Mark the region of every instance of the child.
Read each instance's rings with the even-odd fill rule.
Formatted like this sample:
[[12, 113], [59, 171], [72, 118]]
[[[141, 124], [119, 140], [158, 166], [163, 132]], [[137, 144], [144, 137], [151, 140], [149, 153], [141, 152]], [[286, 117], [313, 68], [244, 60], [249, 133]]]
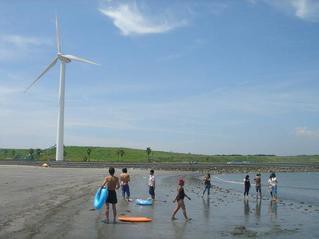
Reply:
[[130, 191], [129, 184], [128, 184], [130, 180], [130, 177], [128, 173], [127, 172], [127, 168], [123, 168], [122, 171], [122, 173], [120, 175], [120, 182], [122, 190], [122, 195], [124, 200], [125, 198], [125, 193], [127, 197], [128, 202], [129, 201], [130, 195]]
[[269, 181], [271, 188], [271, 192], [272, 200], [275, 201], [277, 200], [277, 185], [278, 183], [275, 173], [272, 173], [271, 175], [271, 179], [270, 177]]
[[207, 189], [207, 194], [209, 197], [210, 193], [211, 183], [210, 178], [210, 174], [209, 172], [205, 178], [204, 177], [204, 182], [205, 188], [203, 192], [202, 197], [203, 197]]
[[248, 197], [250, 186], [250, 182], [249, 175], [246, 175], [245, 179], [244, 180], [244, 198], [247, 194]]
[[155, 181], [154, 170], [152, 170], [154, 169], [150, 170], [150, 174], [148, 183], [149, 189], [149, 193], [154, 201], [155, 197]]
[[257, 174], [256, 175], [256, 176], [254, 180], [256, 185], [256, 199], [258, 199], [258, 195], [260, 196], [260, 200], [262, 198], [261, 189], [261, 174], [259, 173]]
[[177, 195], [173, 202], [173, 203], [177, 202], [177, 205], [173, 213], [171, 218], [172, 220], [176, 220], [176, 218], [175, 216], [179, 209], [182, 208], [184, 217], [186, 221], [190, 220], [187, 216], [186, 210], [184, 202], [184, 197], [188, 198], [190, 200], [192, 199], [190, 198], [185, 194], [183, 186], [184, 186], [184, 180], [182, 179], [180, 179], [178, 184], [179, 186], [177, 190]]
[[272, 190], [272, 173], [269, 177], [268, 182], [268, 189], [270, 193], [271, 197], [273, 197]]
[[109, 171], [110, 176], [106, 176], [104, 181], [101, 187], [103, 187], [107, 184], [108, 194], [106, 201], [106, 211], [105, 216], [106, 214], [106, 218], [105, 222], [108, 223], [109, 223], [109, 203], [111, 203], [112, 204], [113, 216], [114, 217], [113, 222], [116, 223], [116, 213], [117, 215], [116, 209], [117, 197], [116, 192], [115, 190], [119, 189], [120, 185], [119, 186], [119, 181], [118, 177], [114, 176], [115, 170], [112, 166], [111, 168], [110, 166]]

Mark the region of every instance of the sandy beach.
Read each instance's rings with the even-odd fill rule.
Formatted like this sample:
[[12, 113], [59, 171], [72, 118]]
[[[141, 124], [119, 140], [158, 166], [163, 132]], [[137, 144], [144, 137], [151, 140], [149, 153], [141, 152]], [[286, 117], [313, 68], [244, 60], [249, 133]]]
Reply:
[[[319, 206], [279, 200], [276, 204], [270, 201], [268, 195], [258, 202], [252, 195], [248, 200], [243, 200], [242, 193], [219, 186], [214, 186], [210, 197], [200, 197], [203, 188], [201, 178], [202, 174], [198, 172], [174, 171], [156, 171], [157, 189], [156, 187], [157, 200], [152, 207], [138, 206], [133, 202], [129, 203], [121, 199], [120, 191], [118, 191], [118, 215], [144, 216], [153, 217], [153, 223], [128, 223], [108, 224], [103, 223], [104, 215], [104, 209], [99, 211], [93, 210], [92, 200], [98, 185], [102, 182], [108, 170], [104, 168], [43, 168], [35, 166], [0, 165], [0, 238], [105, 238], [111, 236], [117, 238], [213, 238], [243, 238], [249, 237], [256, 238], [299, 238], [303, 237], [312, 238], [319, 238], [319, 231], [316, 223], [319, 218]], [[185, 189], [192, 201], [185, 200], [191, 222], [184, 222], [182, 214], [178, 214], [178, 221], [170, 222], [170, 215], [175, 206], [172, 202], [175, 196], [176, 182], [179, 177], [185, 178], [186, 182]], [[148, 198], [147, 185], [148, 169], [132, 169], [128, 168], [131, 178], [131, 188], [132, 198]], [[116, 168], [116, 175], [121, 171]]]

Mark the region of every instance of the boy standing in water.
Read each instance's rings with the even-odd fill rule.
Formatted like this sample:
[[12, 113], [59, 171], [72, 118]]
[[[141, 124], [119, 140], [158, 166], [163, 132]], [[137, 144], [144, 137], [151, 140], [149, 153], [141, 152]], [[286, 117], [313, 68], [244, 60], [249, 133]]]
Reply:
[[255, 179], [254, 179], [256, 186], [256, 199], [258, 199], [258, 195], [260, 196], [260, 200], [262, 198], [261, 189], [261, 174], [259, 173], [257, 173]]
[[112, 166], [111, 168], [110, 166], [109, 171], [110, 176], [106, 176], [102, 186], [103, 187], [107, 184], [108, 194], [106, 201], [106, 211], [105, 216], [106, 214], [106, 218], [105, 222], [108, 223], [109, 223], [109, 206], [110, 202], [112, 204], [113, 216], [113, 222], [116, 223], [116, 218], [117, 214], [116, 210], [117, 198], [116, 192], [115, 190], [119, 189], [120, 186], [118, 177], [114, 176], [115, 170]]
[[125, 193], [127, 197], [128, 202], [130, 197], [130, 192], [129, 185], [130, 177], [128, 173], [127, 172], [127, 168], [123, 168], [122, 171], [122, 173], [120, 175], [120, 185], [121, 183], [122, 193], [123, 199], [125, 199]]
[[202, 197], [203, 197], [207, 189], [207, 193], [208, 197], [210, 195], [211, 181], [210, 173], [209, 172], [205, 178], [204, 177], [204, 182], [205, 188], [203, 192]]
[[271, 192], [272, 200], [275, 201], [277, 200], [277, 185], [278, 183], [275, 173], [272, 173], [270, 176], [269, 181], [268, 179], [269, 186], [271, 190]]
[[174, 198], [173, 203], [177, 202], [177, 205], [173, 213], [171, 218], [172, 220], [176, 220], [176, 218], [175, 216], [179, 209], [182, 208], [184, 217], [186, 221], [191, 220], [187, 217], [186, 208], [184, 203], [184, 199], [185, 197], [190, 200], [192, 199], [185, 194], [183, 186], [184, 186], [184, 180], [182, 179], [180, 179], [178, 184], [179, 186], [177, 190], [177, 195], [175, 199]]
[[155, 197], [155, 181], [154, 170], [152, 170], [154, 169], [150, 170], [150, 174], [148, 183], [149, 189], [149, 193], [154, 201]]
[[244, 180], [244, 199], [247, 194], [247, 198], [248, 197], [250, 186], [251, 186], [250, 183], [249, 175], [246, 175], [245, 179]]
[[272, 187], [271, 183], [272, 179], [272, 175], [270, 175], [268, 181], [268, 189], [270, 193], [270, 194], [272, 198]]

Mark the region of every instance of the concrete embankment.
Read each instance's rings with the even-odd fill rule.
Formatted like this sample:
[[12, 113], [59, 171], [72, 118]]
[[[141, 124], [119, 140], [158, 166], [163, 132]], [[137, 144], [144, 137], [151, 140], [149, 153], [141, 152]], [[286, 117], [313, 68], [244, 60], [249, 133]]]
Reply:
[[15, 165], [36, 166], [40, 166], [44, 163], [48, 163], [49, 167], [60, 168], [106, 168], [110, 167], [121, 168], [125, 167], [130, 168], [142, 168], [147, 169], [149, 168], [166, 170], [201, 171], [209, 171], [217, 173], [236, 172], [253, 172], [257, 171], [264, 172], [269, 172], [273, 171], [280, 172], [304, 172], [319, 171], [319, 163], [250, 163], [238, 164], [216, 163], [193, 163], [185, 162], [159, 163], [155, 162], [145, 163], [119, 162], [78, 162], [64, 161], [60, 162], [54, 161], [21, 161], [9, 160], [5, 161], [0, 161], [0, 165]]

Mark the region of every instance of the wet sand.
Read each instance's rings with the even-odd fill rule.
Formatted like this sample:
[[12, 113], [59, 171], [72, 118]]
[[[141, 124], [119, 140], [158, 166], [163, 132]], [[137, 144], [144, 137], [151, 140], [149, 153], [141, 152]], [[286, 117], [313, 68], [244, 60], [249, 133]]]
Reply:
[[[318, 206], [281, 201], [274, 203], [266, 197], [259, 201], [252, 197], [248, 200], [243, 200], [241, 193], [218, 187], [212, 189], [210, 197], [200, 198], [202, 190], [201, 174], [196, 172], [156, 171], [157, 189], [156, 187], [157, 200], [153, 206], [137, 206], [134, 202], [128, 203], [121, 199], [120, 191], [118, 191], [118, 215], [147, 216], [154, 218], [152, 223], [129, 223], [107, 224], [103, 223], [104, 215], [104, 209], [99, 211], [92, 210], [92, 200], [97, 187], [102, 181], [108, 169], [90, 168], [45, 168], [29, 166], [7, 166], [1, 165], [0, 170], [0, 238], [104, 238], [112, 236], [112, 238], [232, 238], [299, 238], [303, 237], [312, 238], [319, 238], [319, 231], [317, 224], [319, 217], [319, 210]], [[184, 176], [186, 183], [185, 190], [192, 199], [191, 201], [185, 200], [189, 215], [193, 219], [189, 222], [184, 221], [181, 212], [177, 213], [178, 221], [170, 221], [170, 215], [175, 206], [172, 202], [175, 196], [176, 182], [179, 176]], [[144, 198], [148, 197], [147, 181], [148, 177], [148, 170], [138, 169], [128, 169], [131, 176], [131, 188], [132, 198]]]

